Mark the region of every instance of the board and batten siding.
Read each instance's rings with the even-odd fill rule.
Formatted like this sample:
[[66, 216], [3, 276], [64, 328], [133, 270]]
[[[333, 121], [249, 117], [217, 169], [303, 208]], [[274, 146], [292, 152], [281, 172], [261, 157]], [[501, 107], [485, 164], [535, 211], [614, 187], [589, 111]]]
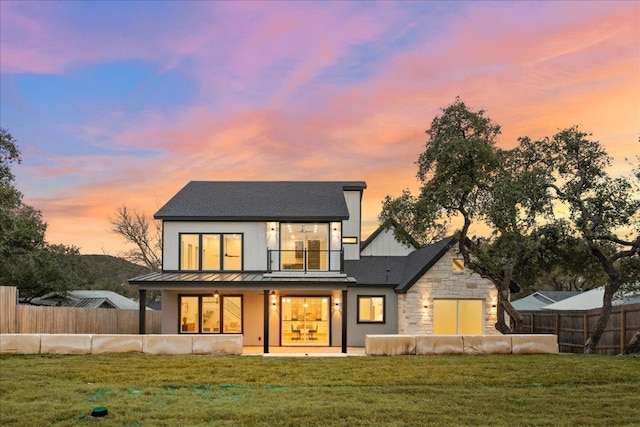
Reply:
[[363, 249], [361, 255], [364, 256], [406, 256], [416, 249], [415, 248], [402, 244], [395, 239], [393, 229], [388, 229], [381, 232]]
[[163, 270], [179, 270], [179, 261], [180, 233], [243, 233], [243, 253], [244, 271], [267, 271], [267, 222], [217, 222], [195, 221], [164, 221], [163, 238]]
[[344, 195], [349, 213], [349, 220], [342, 220], [342, 237], [357, 237], [357, 244], [347, 244], [343, 245], [344, 249], [344, 260], [355, 260], [360, 259], [361, 227], [361, 196], [363, 194], [359, 191], [344, 191]]

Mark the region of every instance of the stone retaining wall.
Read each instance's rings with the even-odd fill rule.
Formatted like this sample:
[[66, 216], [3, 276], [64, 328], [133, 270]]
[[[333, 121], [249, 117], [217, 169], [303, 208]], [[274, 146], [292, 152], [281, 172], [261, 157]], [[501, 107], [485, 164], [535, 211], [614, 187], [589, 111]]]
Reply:
[[225, 335], [103, 335], [81, 334], [0, 334], [0, 354], [46, 354], [90, 354], [130, 352], [152, 354], [202, 354], [221, 355], [242, 354], [243, 344], [243, 338], [241, 334]]
[[559, 351], [556, 335], [528, 334], [530, 335], [487, 335], [483, 336], [411, 335], [367, 335], [365, 341], [365, 355], [419, 355], [442, 354], [539, 354], [558, 353]]

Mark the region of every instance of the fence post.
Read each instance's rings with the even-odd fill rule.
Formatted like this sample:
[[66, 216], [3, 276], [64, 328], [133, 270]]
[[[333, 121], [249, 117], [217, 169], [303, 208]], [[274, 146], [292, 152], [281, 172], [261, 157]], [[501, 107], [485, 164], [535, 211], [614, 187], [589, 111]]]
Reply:
[[625, 350], [626, 346], [626, 311], [623, 306], [621, 309], [620, 314], [620, 329], [621, 327], [620, 334], [620, 353], [623, 354]]
[[584, 332], [583, 339], [583, 346], [587, 343], [589, 336], [588, 320], [588, 316], [589, 315], [585, 314], [583, 316], [583, 328]]

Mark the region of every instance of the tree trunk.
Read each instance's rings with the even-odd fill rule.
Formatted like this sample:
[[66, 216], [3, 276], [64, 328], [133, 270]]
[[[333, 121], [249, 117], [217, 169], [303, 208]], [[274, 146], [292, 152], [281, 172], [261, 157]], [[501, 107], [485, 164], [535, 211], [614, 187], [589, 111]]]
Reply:
[[612, 302], [613, 296], [620, 286], [614, 283], [605, 284], [605, 291], [603, 299], [603, 308], [595, 327], [590, 336], [585, 344], [584, 353], [587, 354], [593, 354], [603, 334], [612, 310]]
[[638, 330], [633, 337], [625, 349], [624, 353], [622, 353], [626, 355], [633, 354], [640, 354], [640, 330]]
[[[516, 333], [520, 331], [522, 321], [522, 317], [518, 311], [512, 306], [509, 300], [509, 285], [507, 284], [505, 289], [500, 289], [498, 293], [497, 322], [495, 326], [498, 331], [504, 334]], [[510, 326], [507, 325], [505, 319], [505, 314], [509, 316], [510, 320]], [[499, 288], [504, 288], [505, 284], [501, 284]]]

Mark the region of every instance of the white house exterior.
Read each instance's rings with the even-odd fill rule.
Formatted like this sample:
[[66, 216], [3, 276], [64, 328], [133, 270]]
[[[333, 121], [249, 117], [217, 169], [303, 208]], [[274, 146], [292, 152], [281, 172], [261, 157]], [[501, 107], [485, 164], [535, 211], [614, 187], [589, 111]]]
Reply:
[[[162, 291], [162, 334], [242, 334], [244, 345], [263, 346], [265, 353], [273, 346], [338, 346], [345, 352], [348, 346], [364, 346], [365, 335], [406, 333], [493, 334], [495, 319], [495, 290], [489, 282], [465, 271], [455, 272], [455, 239], [449, 238], [421, 249], [400, 244], [393, 237], [393, 231], [381, 226], [366, 242], [361, 241], [361, 198], [367, 184], [359, 181], [339, 182], [234, 182], [193, 181], [189, 183], [155, 214], [163, 224], [163, 262], [162, 271], [131, 279], [130, 284], [137, 286], [143, 301], [147, 290]], [[141, 309], [141, 331], [144, 325], [144, 313]]]

